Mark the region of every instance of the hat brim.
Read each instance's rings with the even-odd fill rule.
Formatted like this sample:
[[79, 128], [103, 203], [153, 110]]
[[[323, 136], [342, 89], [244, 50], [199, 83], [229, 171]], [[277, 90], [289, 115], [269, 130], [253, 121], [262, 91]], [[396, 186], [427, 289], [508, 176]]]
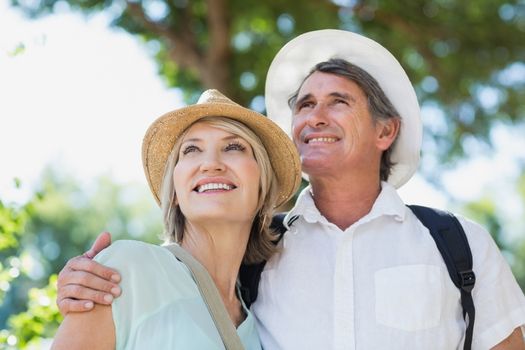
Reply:
[[156, 201], [160, 206], [160, 193], [166, 162], [175, 144], [182, 133], [192, 124], [205, 117], [226, 117], [241, 122], [251, 129], [261, 140], [269, 156], [272, 167], [276, 175], [279, 187], [277, 205], [278, 206], [284, 203], [294, 195], [300, 184], [300, 160], [295, 146], [286, 134], [271, 120], [258, 113], [232, 103], [214, 103], [202, 103], [181, 108], [167, 113], [158, 118], [148, 129], [144, 137], [142, 147], [142, 157], [144, 169], [148, 183]]
[[363, 36], [348, 31], [328, 29], [305, 33], [288, 42], [277, 54], [272, 62], [267, 75], [265, 91], [265, 103], [268, 117], [274, 121], [290, 135], [291, 131], [291, 111], [288, 105], [288, 99], [294, 94], [310, 71], [316, 64], [334, 58], [341, 58], [363, 69], [375, 78], [400, 115], [401, 119], [401, 126], [399, 135], [392, 149], [392, 161], [395, 162], [387, 182], [398, 188], [407, 182], [417, 170], [420, 154], [422, 135], [422, 129], [419, 104], [413, 87], [407, 75], [399, 63], [391, 53], [378, 43]]

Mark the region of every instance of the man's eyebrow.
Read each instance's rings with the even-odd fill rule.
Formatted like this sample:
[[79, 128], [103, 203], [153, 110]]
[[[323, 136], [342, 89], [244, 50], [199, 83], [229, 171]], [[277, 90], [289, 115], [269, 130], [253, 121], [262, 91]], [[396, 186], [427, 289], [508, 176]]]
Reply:
[[302, 103], [307, 100], [311, 98], [312, 96], [313, 95], [309, 93], [303, 96], [295, 102], [294, 107], [301, 104]]
[[356, 102], [356, 100], [353, 96], [346, 93], [337, 92], [333, 92], [329, 94], [331, 95], [329, 96], [333, 97], [337, 97], [351, 102], [354, 103]]
[[[334, 91], [329, 94], [330, 97], [333, 97], [340, 98], [353, 103], [356, 103], [356, 99], [351, 95], [346, 93]], [[296, 101], [295, 106], [297, 106], [313, 97], [312, 96], [312, 95], [313, 94], [309, 93], [300, 98]]]

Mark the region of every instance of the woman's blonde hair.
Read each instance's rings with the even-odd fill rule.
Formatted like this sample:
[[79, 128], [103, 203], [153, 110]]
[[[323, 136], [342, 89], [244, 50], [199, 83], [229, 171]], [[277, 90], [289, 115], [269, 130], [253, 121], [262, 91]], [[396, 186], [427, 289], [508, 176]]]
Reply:
[[174, 168], [178, 161], [180, 148], [185, 135], [192, 126], [198, 123], [203, 123], [212, 127], [226, 131], [244, 139], [251, 147], [256, 161], [260, 169], [260, 176], [259, 197], [256, 214], [252, 226], [243, 262], [249, 264], [258, 263], [269, 259], [275, 250], [275, 246], [272, 241], [276, 238], [274, 234], [269, 228], [277, 200], [277, 179], [270, 162], [268, 154], [260, 138], [250, 129], [240, 122], [224, 117], [204, 117], [191, 125], [181, 134], [174, 146], [166, 163], [160, 192], [161, 206], [163, 216], [165, 241], [181, 243], [183, 238], [186, 226], [186, 219], [181, 211], [179, 206], [175, 204], [176, 196], [173, 180]]

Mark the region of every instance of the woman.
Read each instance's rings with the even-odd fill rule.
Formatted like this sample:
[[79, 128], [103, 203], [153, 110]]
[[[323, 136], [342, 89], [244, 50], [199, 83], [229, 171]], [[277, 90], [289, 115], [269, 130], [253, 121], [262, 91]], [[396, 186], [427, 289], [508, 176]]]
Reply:
[[[279, 127], [263, 116], [233, 103], [214, 89], [204, 93], [197, 104], [167, 113], [150, 125], [143, 142], [143, 163], [148, 182], [155, 198], [162, 208], [167, 241], [178, 243], [206, 268], [217, 288], [221, 298], [243, 344], [246, 349], [261, 349], [253, 317], [243, 303], [237, 288], [237, 276], [242, 261], [253, 263], [268, 259], [274, 249], [269, 228], [273, 209], [288, 200], [295, 192], [300, 182], [300, 163], [295, 147]], [[223, 345], [210, 315], [193, 279], [185, 265], [179, 261], [165, 248], [135, 241], [119, 241], [97, 256], [98, 261], [115, 268], [121, 272], [124, 293], [110, 306], [97, 305], [92, 313], [69, 313], [61, 325], [53, 343], [54, 349], [222, 349]]]

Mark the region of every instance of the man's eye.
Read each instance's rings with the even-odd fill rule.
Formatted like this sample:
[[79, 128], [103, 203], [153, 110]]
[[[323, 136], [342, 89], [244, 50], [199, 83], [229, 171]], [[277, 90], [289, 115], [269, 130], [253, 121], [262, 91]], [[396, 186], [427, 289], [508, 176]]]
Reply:
[[313, 102], [303, 102], [298, 106], [298, 110], [300, 110], [304, 108], [312, 108], [314, 106]]
[[199, 149], [197, 146], [193, 145], [188, 145], [183, 149], [182, 154], [185, 155], [191, 152], [195, 152], [200, 150]]
[[234, 143], [230, 143], [226, 146], [225, 150], [227, 151], [234, 150], [243, 151], [245, 150], [245, 146], [242, 145], [242, 144], [235, 142]]

